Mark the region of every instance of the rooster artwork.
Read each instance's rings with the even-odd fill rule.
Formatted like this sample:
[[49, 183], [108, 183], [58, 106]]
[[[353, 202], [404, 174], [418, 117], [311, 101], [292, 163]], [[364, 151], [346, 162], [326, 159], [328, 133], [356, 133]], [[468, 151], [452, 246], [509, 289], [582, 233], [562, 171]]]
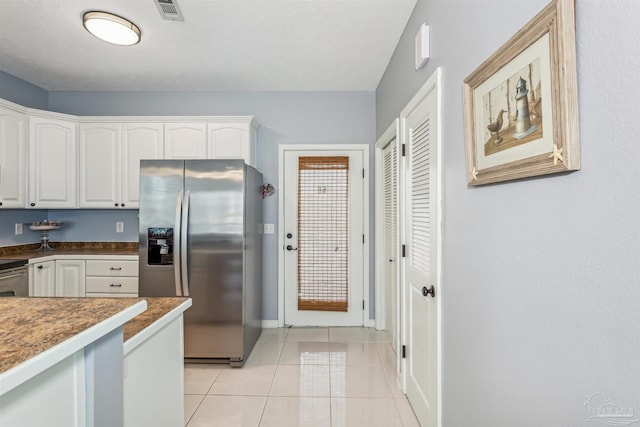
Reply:
[[495, 144], [499, 144], [503, 139], [499, 136], [499, 132], [503, 125], [503, 115], [506, 111], [503, 109], [501, 109], [498, 114], [496, 121], [493, 122], [487, 126], [487, 129], [491, 132], [496, 134], [496, 139], [492, 142]]

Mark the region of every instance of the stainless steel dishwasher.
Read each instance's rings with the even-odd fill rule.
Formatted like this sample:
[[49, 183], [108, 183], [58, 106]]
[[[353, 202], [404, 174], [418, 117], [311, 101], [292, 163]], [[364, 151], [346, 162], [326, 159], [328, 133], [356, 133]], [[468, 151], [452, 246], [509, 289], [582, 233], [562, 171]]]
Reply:
[[27, 260], [14, 260], [0, 260], [0, 297], [15, 296], [25, 297], [29, 296], [29, 288]]

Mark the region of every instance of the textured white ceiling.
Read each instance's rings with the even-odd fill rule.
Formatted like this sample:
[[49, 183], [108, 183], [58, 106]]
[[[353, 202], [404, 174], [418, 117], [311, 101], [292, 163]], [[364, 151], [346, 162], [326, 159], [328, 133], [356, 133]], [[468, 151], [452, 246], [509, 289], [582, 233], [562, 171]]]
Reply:
[[[375, 90], [414, 7], [417, 0], [177, 0], [185, 19], [184, 23], [163, 21], [153, 0], [0, 0], [0, 70], [51, 91], [232, 91], [282, 91]], [[121, 47], [102, 42], [85, 31], [82, 24], [82, 14], [89, 10], [105, 10], [128, 18], [142, 29], [142, 41], [137, 46]]]

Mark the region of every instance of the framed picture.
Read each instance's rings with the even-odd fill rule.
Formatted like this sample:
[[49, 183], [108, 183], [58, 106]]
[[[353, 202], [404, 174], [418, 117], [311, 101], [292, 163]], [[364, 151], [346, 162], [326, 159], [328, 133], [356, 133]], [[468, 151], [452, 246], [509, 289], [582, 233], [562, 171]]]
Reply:
[[580, 168], [575, 37], [575, 0], [554, 0], [464, 80], [464, 115], [468, 184], [473, 186], [528, 177], [576, 170]]

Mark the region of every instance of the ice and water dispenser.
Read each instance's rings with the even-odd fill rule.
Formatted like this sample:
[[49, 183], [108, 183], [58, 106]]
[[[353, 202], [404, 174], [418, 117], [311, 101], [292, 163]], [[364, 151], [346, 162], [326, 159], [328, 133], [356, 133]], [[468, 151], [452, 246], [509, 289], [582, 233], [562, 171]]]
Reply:
[[148, 228], [148, 265], [173, 265], [173, 246], [174, 239], [173, 228], [157, 227]]

